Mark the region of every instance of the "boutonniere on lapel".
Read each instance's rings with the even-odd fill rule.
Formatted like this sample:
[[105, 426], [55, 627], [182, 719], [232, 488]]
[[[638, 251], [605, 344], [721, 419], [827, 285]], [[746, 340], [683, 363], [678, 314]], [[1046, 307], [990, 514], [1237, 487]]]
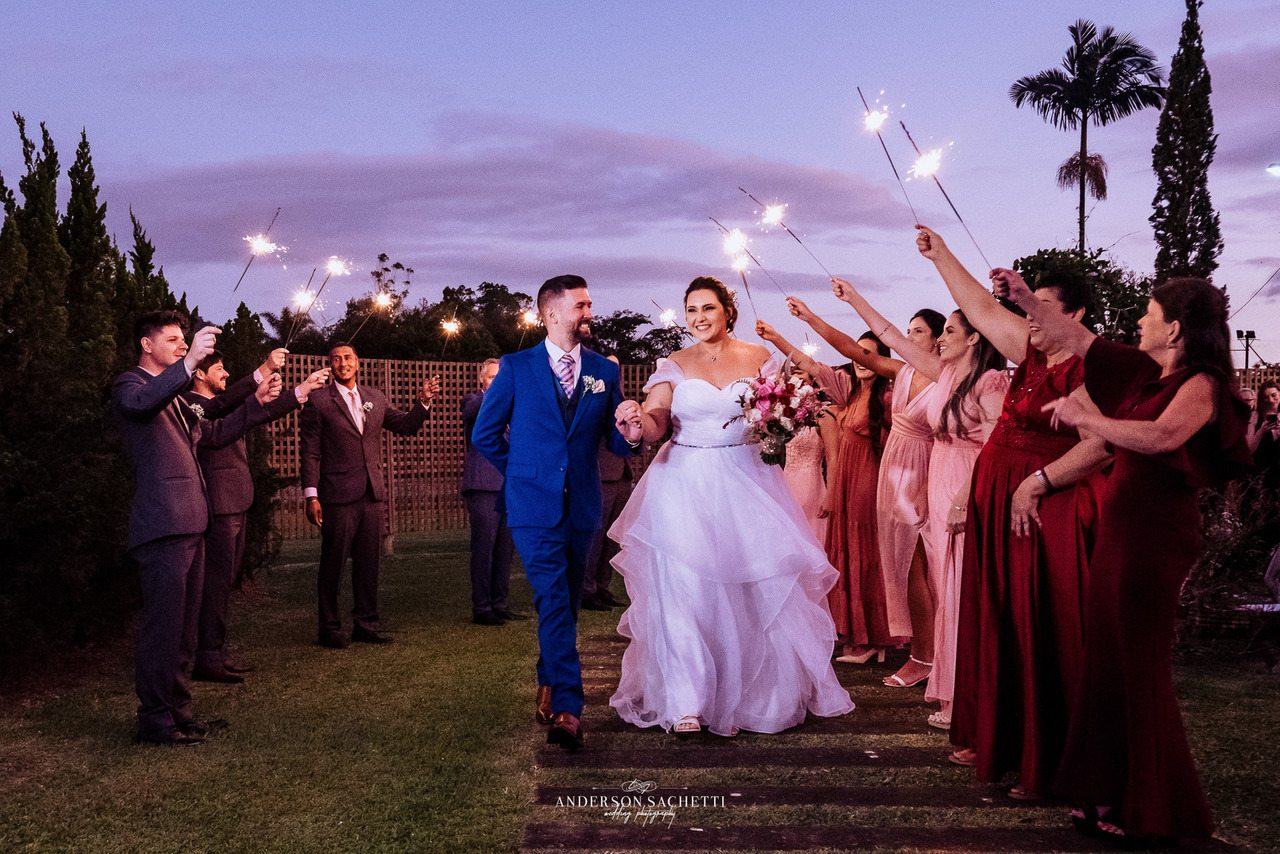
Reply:
[[603, 393], [607, 390], [605, 383], [602, 379], [595, 378], [589, 375], [583, 375], [582, 379], [584, 394]]
[[190, 404], [189, 406], [193, 413], [194, 413], [198, 420], [203, 420], [205, 416], [204, 408], [198, 404]]
[[370, 402], [364, 402], [362, 408], [366, 413], [371, 411], [374, 405]]

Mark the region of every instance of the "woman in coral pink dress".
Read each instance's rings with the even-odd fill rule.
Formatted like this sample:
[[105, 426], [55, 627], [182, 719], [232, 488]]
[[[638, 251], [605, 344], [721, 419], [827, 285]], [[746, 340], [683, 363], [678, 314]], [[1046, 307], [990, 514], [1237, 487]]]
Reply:
[[[928, 580], [928, 565], [921, 533], [927, 518], [927, 471], [933, 436], [925, 411], [928, 392], [934, 381], [904, 362], [863, 348], [857, 341], [830, 325], [793, 296], [787, 301], [792, 314], [810, 325], [820, 336], [850, 360], [892, 380], [890, 408], [892, 426], [884, 444], [876, 490], [877, 528], [881, 571], [885, 581], [885, 597], [889, 633], [896, 637], [911, 637], [911, 654], [899, 671], [883, 680], [889, 687], [912, 687], [927, 679], [932, 668], [935, 607]], [[919, 310], [910, 321], [904, 337], [933, 354], [947, 318], [928, 308]]]
[[[844, 646], [837, 662], [864, 663], [877, 656], [882, 662], [885, 648], [894, 640], [888, 629], [887, 612], [876, 531], [876, 481], [886, 419], [885, 397], [887, 380], [857, 365], [852, 379], [845, 371], [835, 370], [792, 348], [767, 322], [757, 320], [757, 334], [792, 357], [797, 367], [813, 376], [821, 390], [840, 408], [835, 418], [839, 439], [835, 461], [829, 466], [828, 527], [825, 545], [828, 558], [841, 574], [829, 597], [832, 615]], [[861, 339], [863, 346], [880, 349], [880, 342], [868, 335]]]

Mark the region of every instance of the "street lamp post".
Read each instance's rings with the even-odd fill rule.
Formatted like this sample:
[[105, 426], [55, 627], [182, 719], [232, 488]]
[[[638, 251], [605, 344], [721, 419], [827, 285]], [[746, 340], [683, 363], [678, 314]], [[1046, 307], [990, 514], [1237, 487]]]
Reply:
[[1245, 370], [1248, 372], [1251, 347], [1252, 342], [1256, 336], [1254, 330], [1243, 330], [1237, 329], [1236, 334], [1237, 338], [1242, 341], [1245, 353]]

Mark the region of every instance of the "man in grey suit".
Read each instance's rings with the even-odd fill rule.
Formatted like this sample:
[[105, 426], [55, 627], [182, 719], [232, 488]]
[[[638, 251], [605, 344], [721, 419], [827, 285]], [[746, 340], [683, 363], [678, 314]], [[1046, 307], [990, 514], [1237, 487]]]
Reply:
[[[251, 669], [230, 664], [224, 655], [229, 599], [244, 554], [246, 515], [254, 501], [254, 487], [243, 437], [223, 448], [199, 447], [198, 456], [212, 513], [212, 522], [205, 536], [205, 567], [193, 680], [227, 683], [243, 683], [243, 673]], [[281, 348], [274, 350], [257, 370], [229, 386], [222, 354], [216, 351], [203, 358], [194, 371], [192, 388], [183, 394], [183, 399], [205, 419], [216, 420], [235, 410], [252, 394], [258, 384], [283, 368], [288, 351]], [[289, 394], [284, 394], [265, 405], [270, 420], [275, 420], [302, 406], [308, 395], [327, 380], [328, 368], [315, 372]]]
[[470, 530], [470, 573], [472, 594], [473, 622], [481, 625], [496, 626], [504, 625], [507, 620], [523, 620], [529, 617], [509, 610], [507, 604], [510, 570], [514, 549], [510, 531], [507, 526], [505, 509], [500, 507], [500, 496], [504, 481], [503, 475], [472, 445], [471, 435], [486, 392], [498, 372], [499, 359], [490, 358], [483, 363], [478, 372], [479, 390], [464, 396], [460, 406], [464, 431], [465, 453], [460, 488], [467, 505]]
[[[318, 575], [318, 643], [329, 648], [345, 648], [350, 641], [385, 644], [393, 638], [382, 630], [378, 614], [377, 589], [386, 493], [382, 462], [382, 429], [405, 436], [419, 430], [427, 418], [429, 405], [440, 389], [439, 376], [425, 381], [417, 394], [417, 402], [407, 413], [389, 406], [381, 391], [355, 383], [360, 360], [351, 345], [339, 344], [331, 348], [329, 358], [334, 383], [311, 395], [299, 421], [302, 482], [308, 519], [321, 529], [321, 554]], [[337, 605], [342, 572], [348, 553], [352, 559], [353, 629], [350, 638], [343, 632]]]
[[128, 550], [139, 565], [143, 605], [137, 632], [136, 687], [138, 698], [138, 740], [163, 745], [199, 744], [210, 728], [196, 719], [192, 711], [188, 669], [194, 656], [203, 569], [203, 537], [210, 523], [210, 510], [197, 457], [197, 446], [227, 446], [268, 417], [263, 405], [279, 392], [279, 376], [262, 381], [253, 397], [221, 421], [206, 421], [182, 401], [179, 394], [189, 385], [194, 368], [214, 347], [219, 329], [207, 326], [195, 333], [190, 349], [185, 342], [186, 318], [174, 310], [147, 313], [134, 326], [140, 352], [139, 365], [115, 378], [112, 391], [112, 406], [119, 432], [134, 467], [137, 484], [129, 523]]

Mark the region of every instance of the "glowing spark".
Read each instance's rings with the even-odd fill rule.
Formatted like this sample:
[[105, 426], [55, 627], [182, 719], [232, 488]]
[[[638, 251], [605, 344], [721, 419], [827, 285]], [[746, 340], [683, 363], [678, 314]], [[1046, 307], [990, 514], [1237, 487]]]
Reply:
[[820, 350], [820, 346], [811, 342], [806, 342], [800, 346], [802, 350], [807, 356], [812, 357]]
[[441, 325], [444, 332], [448, 335], [456, 334], [460, 328], [460, 322], [455, 319], [443, 321]]
[[674, 309], [665, 309], [660, 316], [660, 320], [665, 328], [674, 328], [676, 325], [676, 313]]
[[259, 234], [242, 238], [250, 245], [251, 250], [254, 255], [267, 255], [286, 252], [287, 248], [270, 241], [265, 234]]
[[726, 234], [724, 240], [724, 251], [731, 256], [739, 256], [745, 252], [747, 241], [747, 237], [740, 229], [734, 229]]
[[888, 118], [888, 112], [878, 111], [872, 111], [867, 113], [864, 120], [864, 124], [867, 130], [874, 132], [879, 132], [884, 123]]
[[934, 176], [941, 165], [942, 149], [936, 149], [921, 154], [913, 166], [910, 171], [913, 177], [921, 178]]
[[532, 310], [525, 310], [522, 314], [522, 322], [524, 326], [531, 327], [537, 325], [539, 318], [537, 313]]
[[311, 306], [316, 296], [305, 287], [295, 292], [293, 300], [295, 307], [300, 311], [305, 311]]
[[747, 268], [750, 262], [750, 259], [745, 253], [734, 258], [731, 267], [735, 272], [743, 273]]
[[781, 224], [786, 205], [784, 204], [767, 206], [761, 221], [763, 225], [773, 226]]
[[374, 298], [374, 304], [375, 308], [389, 308], [392, 304], [392, 299], [389, 293], [379, 293]]
[[346, 260], [336, 256], [330, 256], [326, 263], [327, 276], [346, 276], [351, 274], [352, 269]]

